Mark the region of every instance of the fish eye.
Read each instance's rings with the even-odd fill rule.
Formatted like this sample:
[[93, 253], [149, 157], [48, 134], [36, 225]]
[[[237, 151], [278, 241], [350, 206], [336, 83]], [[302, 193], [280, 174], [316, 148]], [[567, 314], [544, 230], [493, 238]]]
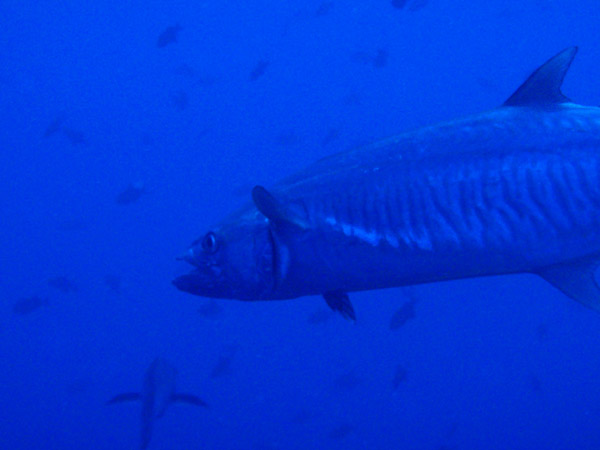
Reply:
[[210, 254], [214, 254], [217, 251], [218, 247], [218, 241], [216, 235], [212, 232], [208, 232], [204, 237], [202, 240], [201, 244], [203, 251]]

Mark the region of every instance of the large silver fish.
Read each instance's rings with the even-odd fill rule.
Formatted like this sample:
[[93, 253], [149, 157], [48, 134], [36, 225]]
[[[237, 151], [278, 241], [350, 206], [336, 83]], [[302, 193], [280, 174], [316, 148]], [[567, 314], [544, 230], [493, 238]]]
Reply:
[[578, 48], [564, 50], [537, 69], [501, 107], [480, 114], [407, 132], [371, 145], [325, 158], [267, 190], [257, 185], [252, 191], [253, 202], [228, 218], [190, 246], [183, 258], [195, 267], [193, 271], [174, 280], [175, 287], [200, 296], [249, 300], [286, 299], [322, 293], [330, 306], [348, 317], [355, 317], [346, 293], [470, 277], [526, 272], [538, 274], [573, 299], [600, 311], [600, 296], [593, 272], [600, 263], [600, 108], [576, 105], [561, 93], [561, 84]]

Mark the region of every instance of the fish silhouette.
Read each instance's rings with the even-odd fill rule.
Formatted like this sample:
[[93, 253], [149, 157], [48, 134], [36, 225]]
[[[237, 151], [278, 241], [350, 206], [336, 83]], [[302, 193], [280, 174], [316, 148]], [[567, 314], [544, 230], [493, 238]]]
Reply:
[[205, 407], [209, 406], [203, 400], [196, 396], [191, 394], [187, 394], [177, 393], [175, 389], [175, 383], [177, 371], [171, 364], [164, 359], [160, 358], [156, 358], [148, 368], [145, 374], [141, 392], [130, 392], [117, 395], [106, 403], [111, 405], [131, 401], [140, 401], [142, 405], [141, 420], [141, 430], [140, 449], [146, 449], [149, 444], [155, 419], [161, 418], [171, 404], [178, 402]]

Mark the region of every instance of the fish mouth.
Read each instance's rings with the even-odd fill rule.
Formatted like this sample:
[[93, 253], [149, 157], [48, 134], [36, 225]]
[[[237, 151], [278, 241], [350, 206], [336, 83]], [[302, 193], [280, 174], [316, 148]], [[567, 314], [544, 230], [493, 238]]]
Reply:
[[227, 298], [227, 292], [223, 271], [219, 265], [214, 261], [203, 258], [199, 259], [193, 245], [175, 259], [189, 264], [194, 267], [190, 272], [179, 276], [172, 280], [172, 284], [179, 290], [188, 293], [204, 297], [217, 298]]
[[231, 298], [231, 294], [227, 288], [228, 284], [224, 280], [222, 271], [217, 265], [207, 264], [203, 267], [198, 267], [188, 273], [178, 276], [172, 280], [172, 284], [180, 291], [203, 297], [216, 298]]
[[210, 292], [215, 286], [206, 275], [203, 274], [197, 269], [186, 274], [179, 276], [172, 280], [172, 284], [179, 290], [188, 293], [201, 296], [210, 296]]

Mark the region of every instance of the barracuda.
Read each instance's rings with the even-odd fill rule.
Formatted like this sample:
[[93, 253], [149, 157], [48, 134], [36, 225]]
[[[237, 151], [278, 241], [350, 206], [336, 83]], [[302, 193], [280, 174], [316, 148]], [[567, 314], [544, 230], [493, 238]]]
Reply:
[[356, 318], [347, 292], [394, 287], [462, 278], [526, 272], [540, 275], [568, 296], [596, 310], [600, 310], [600, 296], [593, 273], [600, 263], [600, 108], [576, 105], [561, 93], [561, 84], [578, 48], [564, 50], [537, 69], [501, 107], [477, 115], [408, 132], [362, 148], [330, 156], [267, 189], [257, 185], [252, 192], [253, 201], [192, 244], [183, 258], [196, 268], [173, 281], [177, 289], [201, 296], [247, 300], [273, 300], [320, 294], [333, 309], [352, 319]]

